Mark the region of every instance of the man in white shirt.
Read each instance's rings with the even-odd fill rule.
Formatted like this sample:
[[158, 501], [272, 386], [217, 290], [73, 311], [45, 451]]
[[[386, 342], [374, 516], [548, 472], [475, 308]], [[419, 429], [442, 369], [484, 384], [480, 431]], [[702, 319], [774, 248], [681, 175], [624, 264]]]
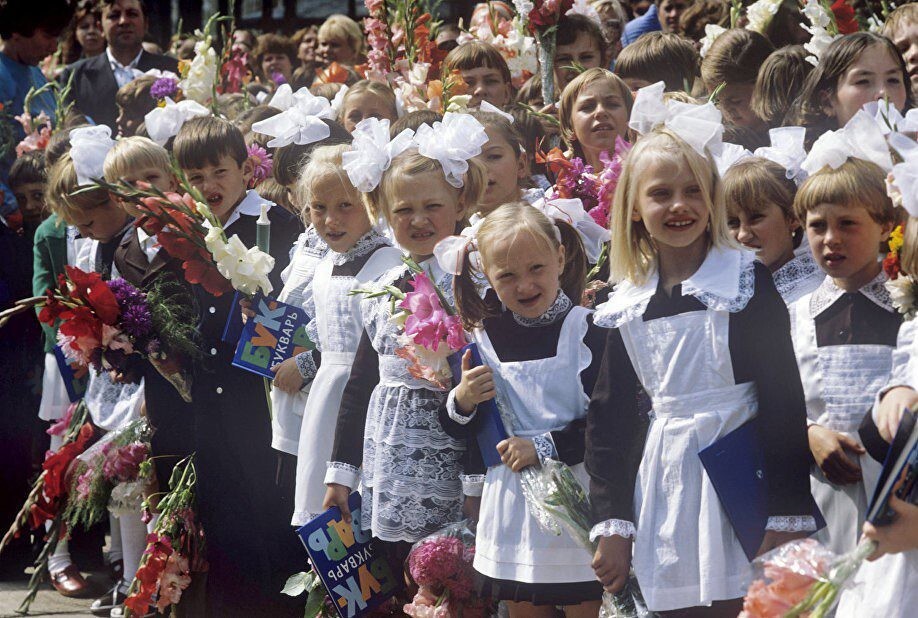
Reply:
[[143, 0], [99, 0], [98, 7], [102, 16], [102, 26], [108, 43], [105, 54], [81, 60], [66, 68], [59, 79], [65, 84], [72, 73], [74, 77], [72, 95], [76, 109], [86, 115], [96, 124], [105, 124], [116, 130], [117, 107], [115, 101], [115, 95], [118, 89], [133, 80], [136, 71], [144, 72], [152, 68], [177, 72], [177, 61], [170, 57], [148, 53], [142, 48], [143, 39], [147, 29], [146, 9]]

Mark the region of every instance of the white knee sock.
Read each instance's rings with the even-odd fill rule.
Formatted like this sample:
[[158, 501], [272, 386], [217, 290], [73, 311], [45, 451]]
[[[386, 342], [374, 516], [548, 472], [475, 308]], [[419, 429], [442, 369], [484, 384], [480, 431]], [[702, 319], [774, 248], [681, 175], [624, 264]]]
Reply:
[[109, 562], [113, 563], [123, 559], [122, 540], [122, 532], [119, 517], [109, 513], [110, 525], [110, 530], [111, 540], [109, 554]]
[[119, 517], [123, 550], [124, 569], [123, 580], [128, 586], [133, 579], [139, 566], [142, 554], [146, 547], [147, 527], [141, 520], [140, 511], [126, 514]]

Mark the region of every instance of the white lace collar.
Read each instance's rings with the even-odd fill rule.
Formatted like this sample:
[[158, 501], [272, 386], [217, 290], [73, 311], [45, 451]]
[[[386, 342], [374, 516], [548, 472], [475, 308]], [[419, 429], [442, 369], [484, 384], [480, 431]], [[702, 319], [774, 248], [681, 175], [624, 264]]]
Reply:
[[573, 304], [569, 297], [559, 288], [556, 298], [550, 307], [542, 314], [534, 318], [525, 317], [511, 312], [513, 319], [520, 325], [526, 327], [540, 327], [555, 323], [560, 319], [564, 317]]
[[[753, 252], [732, 247], [712, 247], [698, 271], [682, 282], [681, 291], [683, 295], [692, 295], [710, 309], [735, 313], [745, 308], [754, 293], [754, 268], [755, 258]], [[601, 327], [617, 327], [643, 314], [659, 284], [659, 275], [655, 270], [642, 285], [638, 286], [627, 280], [619, 284], [607, 302], [597, 307], [594, 322]]]
[[381, 246], [389, 245], [387, 238], [371, 227], [370, 231], [357, 240], [353, 246], [345, 252], [341, 253], [330, 251], [334, 266], [340, 266], [350, 262], [359, 257], [366, 255]]
[[[815, 318], [833, 304], [847, 292], [836, 285], [832, 277], [826, 276], [822, 283], [811, 296], [809, 308], [811, 318]], [[882, 268], [880, 273], [873, 279], [856, 292], [861, 294], [880, 307], [890, 312], [895, 312], [889, 292], [885, 285], [888, 278]]]
[[794, 257], [785, 264], [773, 272], [773, 279], [777, 290], [783, 298], [792, 292], [803, 282], [817, 277], [822, 278], [823, 274], [812, 254], [808, 242], [804, 241], [794, 252]]

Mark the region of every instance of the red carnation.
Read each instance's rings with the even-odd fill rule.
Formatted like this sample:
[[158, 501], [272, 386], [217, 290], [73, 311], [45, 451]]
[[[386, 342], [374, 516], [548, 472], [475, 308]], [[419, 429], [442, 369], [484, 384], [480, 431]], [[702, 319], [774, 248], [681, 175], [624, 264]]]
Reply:
[[859, 25], [856, 19], [854, 9], [844, 0], [836, 0], [831, 8], [840, 34], [844, 35], [854, 33], [859, 30]]

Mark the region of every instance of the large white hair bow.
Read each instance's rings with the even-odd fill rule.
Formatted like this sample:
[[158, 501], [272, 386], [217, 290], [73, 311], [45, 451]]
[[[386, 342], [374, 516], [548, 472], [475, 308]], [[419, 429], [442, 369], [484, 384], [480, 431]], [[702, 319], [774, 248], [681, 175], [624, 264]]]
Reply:
[[[888, 183], [896, 192], [890, 192], [895, 199], [901, 198], [901, 204], [911, 217], [918, 217], [918, 142], [899, 133], [890, 133], [889, 138], [889, 144], [902, 156], [903, 162], [896, 164], [889, 175]], [[898, 195], [893, 194], [898, 191]]]
[[441, 269], [456, 276], [460, 276], [464, 257], [467, 250], [472, 268], [479, 272], [483, 271], [479, 253], [477, 249], [477, 233], [485, 218], [481, 218], [473, 224], [463, 229], [460, 235], [449, 236], [438, 242], [434, 248], [434, 255]]
[[388, 168], [395, 157], [414, 145], [413, 139], [414, 133], [409, 129], [405, 129], [392, 139], [389, 139], [389, 120], [370, 117], [363, 120], [354, 127], [352, 149], [342, 154], [342, 164], [352, 184], [360, 191], [365, 193], [373, 190], [380, 182], [383, 174]]
[[321, 118], [334, 119], [335, 113], [328, 99], [314, 95], [305, 87], [294, 92], [289, 84], [282, 84], [277, 89], [267, 105], [283, 111], [296, 107], [308, 115]]
[[342, 84], [338, 91], [333, 98], [330, 103], [331, 108], [334, 113], [336, 118], [340, 114], [343, 107], [344, 98], [349, 89], [349, 88], [346, 84]]
[[491, 113], [496, 114], [504, 118], [512, 124], [516, 121], [513, 116], [490, 103], [488, 101], [482, 100], [479, 107], [479, 111]]
[[665, 86], [662, 81], [638, 90], [635, 97], [629, 123], [629, 127], [642, 134], [648, 133], [655, 127], [662, 124], [675, 133], [695, 150], [704, 156], [708, 150], [715, 155], [720, 154], [723, 135], [722, 115], [713, 103], [709, 102], [702, 105], [690, 104], [672, 100], [666, 102], [663, 97]]
[[442, 121], [434, 122], [433, 126], [421, 125], [414, 136], [420, 155], [439, 161], [443, 169], [447, 182], [455, 188], [461, 188], [463, 184], [462, 176], [469, 170], [468, 160], [480, 154], [483, 146], [488, 140], [484, 127], [474, 118], [468, 114], [447, 112]]
[[894, 167], [886, 140], [875, 119], [863, 110], [859, 110], [842, 129], [826, 132], [817, 139], [801, 166], [808, 174], [813, 174], [827, 166], [837, 170], [849, 157], [857, 158], [875, 163], [888, 173]]
[[210, 115], [210, 111], [202, 105], [190, 99], [186, 99], [176, 104], [171, 98], [165, 98], [165, 107], [157, 107], [145, 115], [145, 127], [150, 138], [163, 147], [171, 137], [176, 136], [184, 123], [194, 117]]
[[769, 130], [770, 147], [760, 147], [753, 152], [755, 156], [767, 159], [782, 166], [786, 171], [786, 177], [793, 180], [799, 186], [807, 176], [806, 172], [802, 170], [801, 166], [807, 155], [804, 144], [807, 130], [803, 127], [782, 127]]
[[[604, 244], [610, 240], [610, 230], [596, 223], [596, 222], [584, 208], [580, 199], [553, 199], [545, 198], [535, 201], [532, 206], [541, 212], [552, 221], [560, 219], [570, 224], [579, 234], [589, 262], [595, 264], [598, 260]], [[560, 232], [556, 232], [556, 236], [560, 243]]]
[[328, 138], [331, 132], [330, 128], [322, 119], [323, 117], [313, 113], [317, 106], [311, 101], [303, 99], [295, 101], [294, 105], [279, 114], [253, 124], [252, 131], [273, 137], [266, 145], [272, 148], [278, 148], [291, 144], [306, 145]]
[[733, 166], [745, 159], [751, 157], [752, 153], [741, 145], [725, 142], [722, 145], [721, 152], [713, 157], [718, 173], [722, 177]]
[[106, 125], [96, 125], [96, 126], [77, 128], [70, 131], [71, 148], [70, 152], [79, 185], [85, 185], [93, 183], [94, 179], [103, 178], [104, 159], [115, 143], [111, 136], [111, 129]]

